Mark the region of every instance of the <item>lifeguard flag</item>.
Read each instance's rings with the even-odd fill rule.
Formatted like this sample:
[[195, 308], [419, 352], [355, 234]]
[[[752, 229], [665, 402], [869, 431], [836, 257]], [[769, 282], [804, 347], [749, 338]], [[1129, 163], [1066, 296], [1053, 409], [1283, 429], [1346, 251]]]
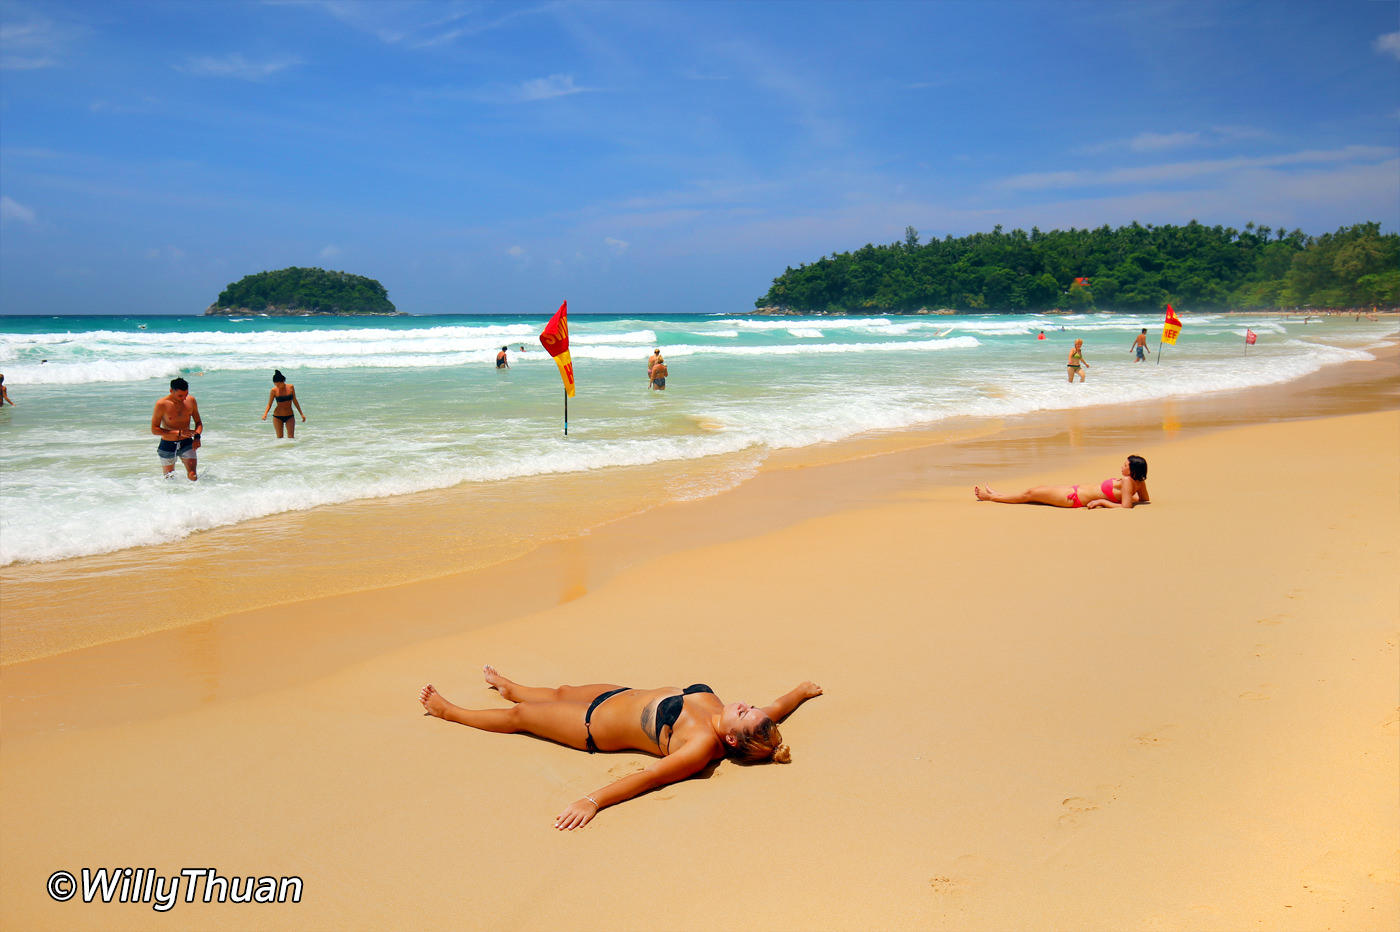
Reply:
[[575, 393], [575, 381], [569, 346], [567, 316], [567, 301], [565, 301], [548, 323], [540, 335], [540, 341], [544, 348], [554, 359], [563, 380], [567, 397], [573, 397]]
[[1246, 338], [1246, 345], [1254, 345], [1257, 340], [1257, 334], [1247, 327]]
[[1176, 315], [1169, 303], [1167, 307], [1163, 333], [1161, 342], [1170, 345], [1175, 345], [1176, 339], [1182, 328], [1182, 322]]

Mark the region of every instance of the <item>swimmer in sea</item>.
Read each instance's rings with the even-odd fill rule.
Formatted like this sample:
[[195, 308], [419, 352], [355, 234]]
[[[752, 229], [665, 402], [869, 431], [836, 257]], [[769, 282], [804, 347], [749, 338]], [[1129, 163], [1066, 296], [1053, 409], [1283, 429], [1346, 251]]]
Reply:
[[1135, 362], [1141, 362], [1145, 361], [1145, 356], [1147, 340], [1147, 329], [1143, 328], [1133, 343], [1132, 350], [1135, 354]]
[[1072, 383], [1077, 373], [1081, 382], [1085, 381], [1085, 374], [1084, 370], [1088, 368], [1088, 364], [1084, 361], [1082, 353], [1083, 339], [1076, 339], [1072, 350], [1068, 358], [1068, 381]]
[[157, 451], [164, 475], [168, 477], [172, 475], [177, 458], [182, 461], [190, 481], [197, 481], [197, 450], [203, 428], [202, 421], [195, 398], [189, 394], [188, 382], [181, 377], [170, 381], [170, 394], [155, 404], [150, 428], [151, 433], [161, 437]]
[[275, 370], [272, 379], [274, 384], [270, 392], [268, 403], [261, 420], [266, 420], [270, 411], [272, 411], [276, 436], [281, 439], [285, 431], [287, 439], [294, 439], [296, 422], [292, 410], [294, 405], [304, 423], [305, 415], [296, 396], [295, 386], [287, 383], [285, 377], [279, 370]]

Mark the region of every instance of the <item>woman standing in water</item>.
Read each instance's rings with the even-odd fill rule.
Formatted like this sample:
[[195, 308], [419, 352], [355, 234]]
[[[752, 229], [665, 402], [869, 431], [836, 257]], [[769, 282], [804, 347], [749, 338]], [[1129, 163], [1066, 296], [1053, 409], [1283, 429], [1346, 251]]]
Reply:
[[775, 724], [806, 700], [822, 694], [821, 688], [807, 681], [761, 709], [741, 702], [724, 704], [707, 685], [697, 684], [684, 688], [635, 689], [609, 684], [550, 687], [525, 687], [500, 675], [492, 666], [483, 667], [486, 682], [514, 705], [508, 709], [469, 710], [450, 703], [430, 684], [420, 690], [420, 702], [431, 715], [482, 730], [501, 733], [527, 732], [587, 752], [637, 750], [661, 757], [642, 771], [623, 777], [571, 803], [555, 820], [555, 828], [566, 831], [586, 825], [602, 808], [628, 800], [649, 790], [690, 777], [725, 755], [744, 762], [789, 762], [790, 755]]
[[1081, 382], [1085, 381], [1085, 370], [1089, 367], [1082, 354], [1083, 339], [1076, 339], [1072, 350], [1068, 358], [1068, 381], [1072, 383], [1077, 373]]
[[266, 420], [270, 410], [273, 414], [276, 435], [280, 440], [284, 434], [284, 426], [288, 440], [295, 437], [295, 417], [292, 410], [294, 405], [304, 422], [305, 416], [296, 397], [295, 386], [287, 383], [285, 377], [279, 370], [274, 370], [273, 387], [270, 391], [268, 403], [261, 420]]

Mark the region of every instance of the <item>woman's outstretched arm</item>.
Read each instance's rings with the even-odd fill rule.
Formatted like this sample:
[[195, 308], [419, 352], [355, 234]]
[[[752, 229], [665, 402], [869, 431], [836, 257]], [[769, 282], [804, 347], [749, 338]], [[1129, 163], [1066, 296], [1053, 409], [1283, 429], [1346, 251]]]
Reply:
[[806, 700], [823, 694], [822, 688], [810, 681], [805, 681], [761, 710], [774, 721], [781, 721]]
[[685, 779], [703, 769], [714, 757], [714, 746], [710, 741], [692, 740], [672, 754], [655, 762], [640, 772], [626, 776], [572, 803], [556, 818], [555, 829], [570, 830], [586, 825], [602, 808], [625, 801], [657, 787]]

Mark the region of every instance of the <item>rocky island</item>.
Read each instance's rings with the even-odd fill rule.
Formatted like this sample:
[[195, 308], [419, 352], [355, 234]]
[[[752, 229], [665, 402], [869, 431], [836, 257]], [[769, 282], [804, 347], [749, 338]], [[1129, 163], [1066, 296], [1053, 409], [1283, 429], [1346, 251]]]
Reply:
[[229, 285], [204, 312], [205, 316], [254, 315], [285, 316], [321, 315], [326, 316], [409, 316], [397, 310], [387, 297], [387, 290], [376, 280], [340, 271], [329, 271], [318, 268], [293, 268], [256, 273]]

